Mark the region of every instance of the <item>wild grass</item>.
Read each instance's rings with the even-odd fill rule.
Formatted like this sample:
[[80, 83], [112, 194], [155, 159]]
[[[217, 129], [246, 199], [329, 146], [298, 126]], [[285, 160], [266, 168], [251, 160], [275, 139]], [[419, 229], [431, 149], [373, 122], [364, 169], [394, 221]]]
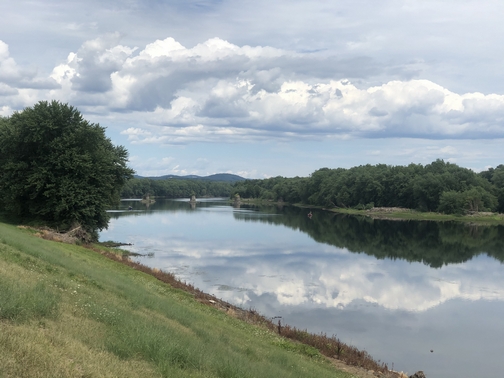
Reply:
[[388, 365], [374, 360], [366, 351], [360, 350], [343, 342], [335, 336], [328, 337], [326, 334], [314, 334], [287, 325], [280, 328], [283, 337], [299, 341], [305, 345], [311, 346], [315, 350], [329, 357], [334, 357], [350, 365], [361, 367], [366, 369], [384, 373], [389, 371]]
[[29, 319], [39, 319], [47, 317], [56, 317], [60, 300], [59, 295], [42, 283], [38, 283], [33, 287], [29, 287], [20, 283], [13, 283], [6, 281], [0, 276], [0, 319], [4, 319], [19, 322], [27, 321]]
[[478, 213], [463, 215], [459, 215], [445, 214], [433, 212], [424, 212], [407, 209], [403, 211], [379, 211], [379, 209], [371, 212], [366, 210], [361, 210], [341, 208], [334, 208], [329, 211], [345, 214], [366, 216], [379, 219], [400, 220], [415, 220], [438, 221], [452, 221], [468, 223], [484, 224], [493, 225], [504, 224], [504, 214], [496, 213]]
[[[286, 350], [296, 351], [308, 356], [316, 357], [321, 354], [331, 358], [336, 358], [350, 365], [384, 373], [389, 371], [388, 364], [374, 360], [367, 352], [347, 344], [335, 336], [329, 337], [325, 334], [315, 334], [287, 325], [282, 325], [280, 319], [277, 325], [270, 319], [263, 316], [252, 309], [246, 310], [221, 301], [217, 298], [202, 291], [186, 283], [177, 280], [174, 275], [155, 268], [151, 268], [131, 260], [120, 250], [112, 250], [94, 249], [99, 253], [128, 266], [152, 276], [163, 282], [168, 283], [172, 287], [181, 289], [203, 303], [210, 304], [225, 311], [230, 315], [245, 322], [263, 327], [284, 337], [277, 340], [276, 345]], [[286, 342], [285, 338], [296, 341], [296, 343]]]
[[[335, 370], [316, 349], [287, 340], [263, 326], [258, 327], [226, 314], [234, 310], [219, 302], [213, 307], [199, 303], [208, 300], [201, 294], [180, 290], [157, 279], [167, 274], [157, 271], [158, 277], [145, 273], [138, 267], [121, 264], [89, 249], [36, 238], [26, 230], [0, 223], [0, 376], [11, 377], [293, 377], [349, 377], [346, 373]], [[124, 258], [116, 255], [116, 261]], [[125, 257], [124, 263], [132, 263]]]

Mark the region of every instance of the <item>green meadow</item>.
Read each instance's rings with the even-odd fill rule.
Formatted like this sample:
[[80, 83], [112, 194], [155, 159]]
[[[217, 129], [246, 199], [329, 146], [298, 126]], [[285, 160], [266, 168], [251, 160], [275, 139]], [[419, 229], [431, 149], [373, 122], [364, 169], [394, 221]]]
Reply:
[[314, 348], [287, 340], [268, 330], [236, 319], [219, 310], [200, 303], [189, 293], [173, 288], [151, 276], [109, 259], [96, 252], [79, 246], [54, 242], [37, 238], [28, 230], [0, 222], [0, 377], [185, 377], [351, 377], [346, 373], [338, 371]]

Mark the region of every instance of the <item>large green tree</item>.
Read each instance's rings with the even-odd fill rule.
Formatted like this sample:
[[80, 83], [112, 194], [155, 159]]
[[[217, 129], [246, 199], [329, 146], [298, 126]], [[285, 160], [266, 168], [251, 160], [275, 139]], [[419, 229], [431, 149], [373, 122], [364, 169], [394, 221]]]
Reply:
[[324, 168], [316, 171], [308, 178], [290, 178], [278, 177], [262, 180], [248, 180], [235, 183], [230, 195], [239, 194], [243, 199], [252, 197], [276, 200], [281, 198], [290, 203], [301, 202], [307, 204], [328, 207], [350, 207], [359, 209], [374, 207], [402, 207], [427, 211], [437, 211], [460, 214], [470, 211], [495, 211], [504, 212], [504, 164], [479, 174], [470, 170], [439, 159], [425, 166], [413, 164], [406, 166], [366, 165], [345, 169], [341, 168], [333, 169]]
[[114, 146], [102, 126], [84, 120], [80, 112], [74, 107], [55, 101], [50, 102], [42, 101], [7, 118], [0, 119], [0, 205], [9, 213], [25, 219], [41, 221], [64, 229], [79, 224], [87, 230], [93, 232], [107, 227], [109, 218], [105, 211], [118, 200], [121, 188], [134, 172], [127, 165], [127, 150], [122, 146]]

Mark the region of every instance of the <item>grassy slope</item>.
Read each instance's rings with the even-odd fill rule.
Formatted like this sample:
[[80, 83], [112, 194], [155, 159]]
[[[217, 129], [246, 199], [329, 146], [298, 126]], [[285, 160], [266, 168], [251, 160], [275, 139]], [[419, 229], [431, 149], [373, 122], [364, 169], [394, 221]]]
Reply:
[[218, 310], [198, 303], [190, 294], [174, 289], [150, 276], [110, 260], [94, 252], [77, 246], [51, 242], [34, 237], [27, 231], [0, 222], [0, 378], [15, 377], [282, 377], [348, 377], [346, 373], [338, 372], [313, 349], [304, 345], [292, 343], [270, 332], [235, 319]]

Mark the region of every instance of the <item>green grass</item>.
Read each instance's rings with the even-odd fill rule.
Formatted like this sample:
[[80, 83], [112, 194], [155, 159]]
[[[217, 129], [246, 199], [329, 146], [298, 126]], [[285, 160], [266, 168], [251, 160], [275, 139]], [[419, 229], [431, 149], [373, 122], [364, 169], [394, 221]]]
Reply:
[[337, 371], [313, 348], [287, 340], [266, 329], [248, 324], [232, 317], [217, 309], [201, 304], [190, 294], [174, 288], [130, 267], [115, 262], [86, 248], [39, 239], [26, 231], [0, 222], [0, 377], [276, 377], [350, 377], [345, 373]]
[[442, 221], [455, 221], [469, 223], [494, 224], [504, 224], [504, 214], [490, 213], [492, 214], [458, 215], [454, 215], [429, 212], [422, 212], [413, 210], [409, 210], [396, 212], [371, 212], [364, 210], [337, 208], [329, 210], [334, 212], [352, 215], [356, 215], [369, 216], [374, 218], [400, 220], [419, 220]]
[[17, 322], [23, 322], [29, 319], [39, 319], [47, 317], [55, 317], [59, 308], [60, 296], [43, 283], [39, 283], [33, 287], [28, 287], [19, 283], [14, 283], [7, 281], [0, 277], [0, 319], [10, 320]]

